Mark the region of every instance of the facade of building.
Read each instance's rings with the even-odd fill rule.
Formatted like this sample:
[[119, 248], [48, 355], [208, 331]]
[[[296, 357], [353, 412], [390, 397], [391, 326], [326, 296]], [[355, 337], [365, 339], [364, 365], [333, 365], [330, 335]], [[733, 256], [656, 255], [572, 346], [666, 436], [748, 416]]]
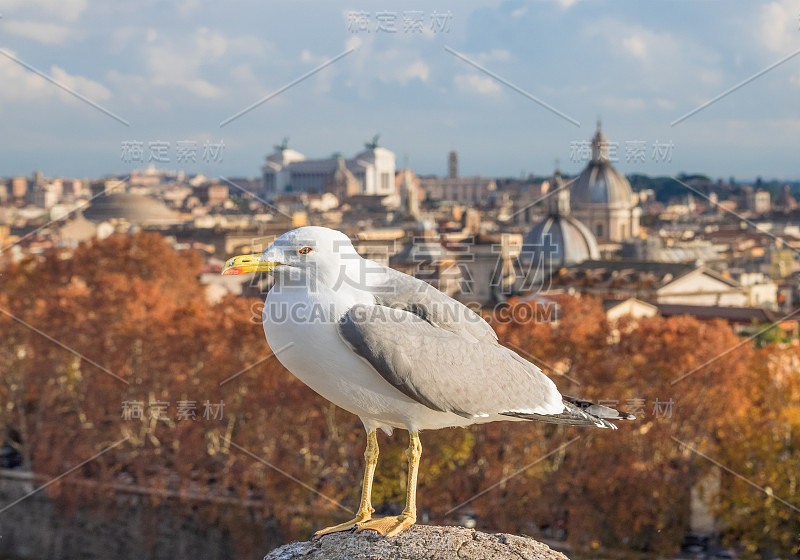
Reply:
[[205, 204], [211, 206], [218, 206], [224, 204], [229, 198], [229, 189], [227, 185], [216, 183], [207, 183], [196, 188], [195, 193], [199, 200]]
[[456, 256], [450, 253], [441, 243], [439, 237], [431, 232], [416, 232], [422, 234], [409, 236], [399, 252], [389, 257], [389, 266], [404, 273], [426, 282], [448, 295], [453, 296], [457, 294], [461, 287], [462, 277]]
[[765, 190], [748, 188], [745, 195], [747, 209], [754, 214], [767, 214], [771, 209], [771, 200], [770, 193]]
[[11, 195], [17, 199], [21, 199], [25, 197], [27, 193], [28, 187], [28, 179], [23, 176], [17, 176], [12, 178], [11, 183]]
[[[284, 145], [276, 146], [276, 152], [268, 156], [262, 169], [263, 183], [263, 196], [268, 199], [287, 193], [325, 193], [333, 185], [338, 185], [342, 182], [340, 158], [332, 157], [327, 159], [309, 160], [302, 154]], [[352, 193], [353, 187], [346, 188], [353, 194], [386, 195], [394, 193], [394, 185], [396, 158], [394, 153], [373, 143], [367, 144], [367, 149], [351, 159], [344, 159], [344, 167], [359, 182], [358, 193]]]
[[515, 265], [518, 259], [522, 245], [522, 234], [486, 233], [458, 239], [454, 236], [446, 237], [446, 246], [450, 247], [452, 252], [459, 255], [458, 265], [461, 270], [461, 281], [458, 293], [454, 297], [469, 305], [475, 304], [485, 306], [503, 301], [516, 293], [515, 287], [517, 279]]
[[427, 198], [444, 200], [470, 206], [486, 204], [496, 192], [497, 188], [496, 182], [492, 179], [478, 176], [472, 177], [459, 177], [458, 172], [458, 160], [457, 153], [453, 151], [448, 156], [448, 177], [420, 177], [420, 186]]
[[762, 277], [748, 277], [743, 275], [740, 279], [734, 279], [703, 266], [698, 267], [693, 263], [676, 263], [633, 261], [597, 261], [591, 260], [562, 270], [552, 278], [552, 285], [557, 287], [572, 288], [579, 293], [610, 299], [636, 298], [652, 304], [671, 304], [726, 307], [759, 307], [777, 310], [777, 285]]
[[797, 202], [791, 193], [791, 186], [787, 184], [784, 186], [783, 191], [775, 201], [775, 205], [774, 206], [775, 210], [782, 212], [789, 212], [793, 210], [797, 207]]
[[609, 145], [598, 123], [598, 129], [592, 140], [592, 158], [588, 165], [575, 180], [572, 189], [572, 207], [575, 217], [585, 224], [599, 240], [618, 242], [638, 235], [641, 209], [635, 206], [633, 194], [628, 179], [614, 168], [609, 159]]
[[35, 186], [33, 190], [32, 202], [34, 206], [47, 209], [51, 208], [58, 203], [61, 197], [60, 189], [56, 185], [48, 183], [43, 183]]

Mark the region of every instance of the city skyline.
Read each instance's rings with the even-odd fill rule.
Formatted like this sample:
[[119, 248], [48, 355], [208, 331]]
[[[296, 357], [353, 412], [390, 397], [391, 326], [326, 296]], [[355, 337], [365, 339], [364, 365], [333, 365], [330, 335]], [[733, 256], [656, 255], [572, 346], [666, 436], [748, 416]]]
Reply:
[[[10, 2], [3, 9], [0, 29], [5, 31], [0, 68], [6, 86], [0, 94], [0, 113], [6, 134], [0, 176], [28, 175], [37, 168], [47, 176], [90, 177], [122, 174], [150, 163], [123, 161], [124, 142], [169, 143], [170, 162], [156, 161], [157, 167], [210, 176], [259, 176], [264, 157], [287, 135], [291, 147], [315, 159], [339, 152], [351, 157], [377, 132], [383, 145], [397, 154], [398, 167], [408, 166], [421, 175], [446, 175], [446, 153], [458, 150], [462, 174], [492, 177], [547, 176], [558, 165], [567, 174], [579, 173], [586, 161], [575, 157], [576, 144], [589, 142], [600, 117], [608, 140], [619, 144], [618, 167], [622, 173], [667, 176], [685, 172], [743, 181], [800, 180], [795, 166], [800, 115], [796, 102], [800, 81], [800, 4], [787, 0], [757, 5], [736, 2], [722, 14], [717, 2], [637, 4], [587, 0], [440, 3], [435, 7], [358, 2], [339, 7], [316, 1], [265, 6], [246, 2], [233, 7], [210, 1], [122, 3], [112, 9], [90, 0]], [[177, 162], [177, 144], [192, 141], [199, 147], [195, 162]], [[199, 157], [204, 144], [224, 144], [224, 157], [212, 162]], [[644, 157], [627, 159], [629, 145], [646, 145]], [[655, 146], [672, 145], [669, 161]]]

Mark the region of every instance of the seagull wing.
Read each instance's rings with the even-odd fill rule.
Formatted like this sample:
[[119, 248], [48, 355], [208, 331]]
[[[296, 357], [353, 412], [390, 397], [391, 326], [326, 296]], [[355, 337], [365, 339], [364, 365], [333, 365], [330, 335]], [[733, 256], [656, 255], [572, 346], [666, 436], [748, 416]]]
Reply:
[[[382, 305], [359, 304], [352, 307], [338, 322], [339, 334], [352, 350], [371, 364], [375, 371], [404, 394], [434, 410], [453, 413], [469, 418], [501, 414], [526, 415], [558, 415], [565, 411], [565, 405], [554, 383], [536, 367], [488, 336], [481, 324], [444, 317], [434, 303], [422, 297], [407, 303], [419, 313]], [[416, 308], [422, 301], [426, 302], [425, 313]]]
[[370, 287], [377, 304], [410, 312], [422, 318], [431, 324], [456, 334], [466, 339], [471, 338], [488, 342], [497, 341], [497, 335], [488, 323], [478, 314], [465, 305], [450, 297], [426, 282], [390, 268], [375, 264], [380, 268], [380, 273]]

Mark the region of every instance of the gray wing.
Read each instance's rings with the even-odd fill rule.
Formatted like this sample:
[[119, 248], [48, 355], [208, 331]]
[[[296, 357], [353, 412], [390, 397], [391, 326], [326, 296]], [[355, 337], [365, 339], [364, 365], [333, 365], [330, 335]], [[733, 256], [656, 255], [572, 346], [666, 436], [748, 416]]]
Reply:
[[435, 324], [419, 315], [400, 309], [376, 305], [359, 304], [351, 308], [338, 323], [339, 334], [358, 355], [367, 360], [380, 375], [404, 394], [434, 410], [455, 413], [468, 418], [508, 413], [546, 415], [564, 413], [565, 406], [555, 384], [536, 367], [496, 341], [476, 338], [472, 328], [450, 323], [452, 330]]
[[380, 268], [380, 274], [369, 284], [377, 304], [410, 312], [424, 319], [429, 323], [464, 337], [488, 342], [497, 340], [497, 335], [491, 327], [483, 318], [468, 307], [443, 293], [426, 282], [390, 268], [371, 263]]

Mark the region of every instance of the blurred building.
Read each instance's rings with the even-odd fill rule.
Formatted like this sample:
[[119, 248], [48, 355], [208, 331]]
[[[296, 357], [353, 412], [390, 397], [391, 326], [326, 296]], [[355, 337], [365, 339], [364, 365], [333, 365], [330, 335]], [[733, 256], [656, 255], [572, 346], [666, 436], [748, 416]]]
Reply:
[[11, 194], [14, 198], [21, 199], [25, 198], [27, 194], [28, 188], [28, 181], [26, 177], [22, 176], [17, 176], [12, 178], [11, 183]]
[[693, 239], [686, 241], [671, 241], [668, 245], [659, 237], [653, 235], [646, 237], [637, 237], [622, 242], [621, 257], [625, 259], [660, 262], [697, 262], [704, 264], [720, 260], [721, 256], [719, 248], [709, 240]]
[[650, 303], [732, 307], [763, 307], [769, 309], [777, 309], [777, 285], [760, 274], [743, 274], [737, 279], [702, 266], [698, 267], [693, 263], [680, 263], [625, 261], [597, 261], [591, 260], [559, 271], [553, 277], [551, 285], [571, 289], [578, 293], [587, 294], [609, 299], [624, 299], [633, 297]]
[[62, 222], [58, 227], [56, 235], [59, 241], [59, 244], [74, 247], [83, 242], [93, 239], [97, 234], [97, 225], [91, 222], [84, 217], [82, 212], [78, 211], [75, 215]]
[[143, 195], [127, 193], [112, 193], [105, 196], [97, 197], [84, 211], [84, 215], [87, 220], [94, 223], [107, 222], [115, 222], [136, 225], [167, 225], [181, 222], [180, 217], [166, 206], [163, 202]]
[[324, 192], [331, 194], [340, 200], [361, 194], [361, 183], [347, 167], [347, 161], [342, 157], [336, 158], [336, 165], [332, 176], [323, 186]]
[[457, 153], [453, 151], [448, 155], [448, 176], [443, 178], [437, 177], [420, 177], [420, 187], [425, 193], [428, 198], [445, 200], [467, 205], [480, 205], [487, 204], [494, 195], [497, 189], [496, 182], [492, 179], [478, 176], [472, 177], [460, 177], [458, 173], [458, 160]]
[[216, 183], [207, 183], [195, 188], [194, 193], [203, 204], [210, 206], [218, 206], [224, 204], [229, 198], [229, 189], [227, 185]]
[[461, 271], [458, 265], [457, 256], [446, 249], [437, 235], [432, 232], [421, 231], [409, 236], [398, 253], [389, 257], [389, 266], [406, 274], [413, 276], [430, 284], [446, 294], [453, 297], [461, 288], [462, 278]]
[[546, 217], [529, 231], [524, 238], [520, 260], [535, 265], [543, 264], [559, 268], [580, 263], [588, 259], [599, 259], [600, 255], [596, 240], [591, 231], [571, 213], [571, 187], [563, 182], [560, 172], [556, 171], [552, 184], [553, 193], [546, 199], [547, 211]]
[[394, 193], [395, 162], [396, 158], [394, 153], [377, 145], [377, 138], [365, 145], [367, 149], [351, 159], [344, 159], [337, 156], [326, 159], [308, 160], [302, 153], [289, 149], [286, 143], [276, 146], [276, 151], [267, 157], [262, 170], [264, 196], [270, 199], [283, 193], [323, 193], [328, 188], [340, 188], [343, 181], [341, 158], [344, 166], [358, 183], [358, 192], [352, 192], [356, 189], [345, 179], [345, 190], [349, 189], [352, 194], [385, 195]]
[[411, 169], [404, 169], [399, 171], [396, 177], [396, 191], [401, 195], [402, 211], [398, 216], [399, 221], [412, 222], [417, 222], [420, 218], [420, 202], [422, 197], [420, 195], [419, 178], [415, 175]]
[[49, 209], [58, 203], [61, 198], [61, 190], [58, 185], [47, 183], [34, 185], [32, 201], [33, 205], [40, 208]]
[[516, 294], [517, 272], [515, 266], [522, 247], [522, 235], [505, 233], [483, 233], [465, 236], [449, 235], [445, 236], [445, 245], [456, 258], [461, 274], [460, 290], [454, 295], [457, 299], [468, 304], [476, 303], [483, 306], [500, 302]]
[[587, 166], [575, 180], [572, 189], [572, 207], [575, 217], [588, 226], [598, 239], [616, 242], [638, 235], [641, 211], [635, 204], [635, 200], [628, 180], [611, 163], [609, 157], [609, 145], [598, 123], [598, 129], [592, 140], [592, 157]]
[[791, 185], [785, 184], [782, 194], [776, 198], [775, 203], [773, 208], [777, 211], [785, 212], [789, 212], [797, 208], [797, 202], [791, 193]]
[[748, 211], [754, 214], [767, 214], [771, 209], [771, 199], [768, 191], [761, 189], [755, 189], [748, 186], [743, 186], [744, 193], [745, 205]]

